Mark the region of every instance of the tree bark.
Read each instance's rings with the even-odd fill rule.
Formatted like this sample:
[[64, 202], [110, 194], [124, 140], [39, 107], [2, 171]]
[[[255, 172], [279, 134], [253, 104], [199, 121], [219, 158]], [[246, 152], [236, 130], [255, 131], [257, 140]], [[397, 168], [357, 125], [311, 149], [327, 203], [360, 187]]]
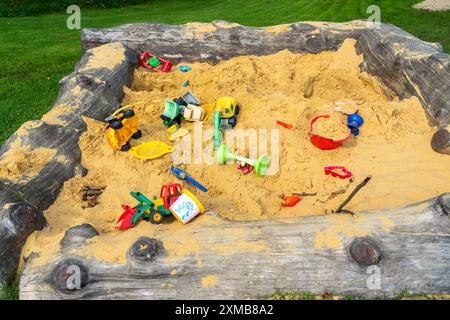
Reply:
[[[203, 243], [202, 249], [195, 253], [181, 256], [175, 259], [166, 259], [172, 252], [164, 247], [165, 241], [173, 241], [174, 233], [160, 231], [158, 239], [140, 238], [128, 249], [126, 265], [106, 263], [79, 256], [62, 254], [46, 265], [34, 267], [32, 260], [27, 265], [20, 281], [20, 299], [230, 299], [259, 298], [271, 296], [276, 290], [303, 291], [320, 294], [326, 291], [341, 295], [355, 295], [369, 297], [391, 295], [407, 288], [411, 292], [421, 292], [429, 294], [449, 294], [450, 287], [450, 193], [426, 202], [403, 208], [379, 212], [359, 213], [357, 219], [347, 215], [337, 217], [347, 220], [350, 226], [337, 232], [339, 242], [330, 246], [318, 246], [318, 239], [336, 227], [328, 215], [283, 220], [235, 222], [225, 221], [218, 217], [215, 223], [203, 224], [197, 221], [188, 227], [190, 243]], [[66, 281], [71, 274], [67, 268], [72, 265], [80, 270], [80, 289], [68, 290]], [[366, 230], [366, 234], [351, 235], [350, 225]], [[235, 245], [242, 241], [247, 245]], [[380, 282], [376, 281], [378, 274]]]

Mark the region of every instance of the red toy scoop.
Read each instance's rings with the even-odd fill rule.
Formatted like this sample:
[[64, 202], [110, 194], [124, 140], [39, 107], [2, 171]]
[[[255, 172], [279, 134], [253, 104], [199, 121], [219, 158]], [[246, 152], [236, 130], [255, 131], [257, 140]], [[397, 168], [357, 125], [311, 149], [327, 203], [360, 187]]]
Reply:
[[114, 228], [123, 229], [128, 229], [134, 226], [134, 224], [132, 221], [132, 219], [134, 215], [137, 211], [138, 210], [137, 208], [133, 208], [127, 205], [122, 204], [121, 207], [125, 210], [119, 218], [117, 222], [118, 225]]

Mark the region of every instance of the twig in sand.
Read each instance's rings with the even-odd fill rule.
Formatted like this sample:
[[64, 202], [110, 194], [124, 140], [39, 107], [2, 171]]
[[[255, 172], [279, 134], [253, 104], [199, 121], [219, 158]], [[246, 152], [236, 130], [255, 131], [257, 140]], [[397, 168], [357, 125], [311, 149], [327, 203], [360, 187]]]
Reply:
[[341, 209], [341, 212], [339, 213], [346, 213], [350, 214], [354, 217], [356, 217], [356, 213], [353, 212], [353, 211], [346, 209]]
[[314, 196], [318, 194], [316, 192], [312, 193], [302, 192], [300, 193], [292, 193], [293, 195], [306, 196]]
[[[343, 210], [344, 206], [348, 204], [352, 198], [356, 195], [357, 192], [369, 182], [372, 177], [373, 176], [369, 175], [357, 186], [347, 198], [338, 208], [335, 213], [339, 213], [344, 211]], [[348, 212], [347, 209], [346, 211]]]

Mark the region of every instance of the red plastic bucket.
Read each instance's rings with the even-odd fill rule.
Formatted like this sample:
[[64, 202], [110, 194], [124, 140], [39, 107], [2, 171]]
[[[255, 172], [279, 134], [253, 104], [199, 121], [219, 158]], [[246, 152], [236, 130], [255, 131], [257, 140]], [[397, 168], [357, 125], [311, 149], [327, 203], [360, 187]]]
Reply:
[[[321, 136], [313, 133], [312, 127], [315, 122], [316, 121], [320, 118], [328, 118], [331, 116], [329, 115], [318, 115], [316, 116], [310, 120], [309, 125], [309, 132], [311, 143], [317, 147], [323, 150], [330, 150], [335, 149], [341, 146], [343, 142], [344, 142], [350, 138], [351, 133], [350, 129], [346, 129], [348, 130], [348, 134], [344, 138], [337, 140], [332, 139]], [[344, 126], [346, 124], [342, 122]]]

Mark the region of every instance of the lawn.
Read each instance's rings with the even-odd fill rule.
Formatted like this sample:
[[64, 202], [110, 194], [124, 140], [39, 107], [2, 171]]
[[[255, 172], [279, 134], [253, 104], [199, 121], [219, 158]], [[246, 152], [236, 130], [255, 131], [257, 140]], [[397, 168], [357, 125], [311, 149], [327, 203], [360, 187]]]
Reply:
[[[371, 4], [380, 5], [382, 22], [392, 23], [427, 41], [442, 43], [446, 51], [450, 51], [450, 11], [435, 13], [417, 10], [410, 7], [419, 0], [385, 0], [381, 1], [349, 0], [264, 0], [246, 1], [240, 0], [220, 1], [192, 0], [188, 1], [164, 0], [154, 0], [146, 4], [114, 9], [82, 10], [82, 28], [99, 28], [134, 22], [160, 22], [176, 24], [194, 21], [207, 22], [217, 19], [222, 19], [252, 26], [264, 26], [304, 20], [316, 20], [341, 22], [350, 20], [367, 18], [366, 8]], [[80, 42], [80, 30], [67, 30], [66, 25], [67, 14], [62, 13], [42, 16], [15, 18], [0, 18], [0, 85], [0, 107], [1, 113], [0, 122], [1, 126], [0, 139], [1, 144], [24, 122], [31, 119], [38, 119], [47, 112], [57, 95], [59, 79], [73, 70], [74, 65], [81, 55]]]

